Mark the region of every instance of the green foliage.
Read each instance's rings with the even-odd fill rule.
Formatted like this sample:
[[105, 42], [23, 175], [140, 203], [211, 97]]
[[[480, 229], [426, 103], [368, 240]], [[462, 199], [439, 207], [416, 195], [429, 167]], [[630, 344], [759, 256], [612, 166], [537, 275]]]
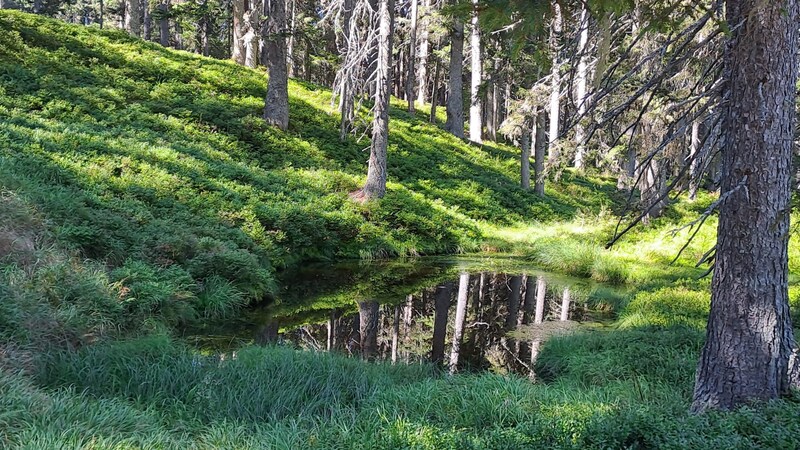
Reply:
[[[37, 16], [0, 10], [0, 186], [34, 208], [52, 245], [70, 258], [90, 259], [115, 271], [112, 279], [124, 288], [121, 304], [130, 317], [126, 324], [140, 323], [149, 316], [173, 325], [194, 317], [223, 316], [239, 306], [269, 298], [275, 292], [274, 272], [312, 260], [406, 256], [480, 250], [497, 228], [572, 217], [579, 210], [596, 211], [609, 205], [616, 189], [612, 182], [565, 175], [544, 200], [518, 187], [518, 151], [507, 146], [475, 146], [465, 142], [397, 108], [393, 109], [389, 153], [389, 189], [385, 198], [363, 206], [349, 201], [347, 194], [358, 188], [365, 175], [365, 141], [338, 139], [338, 118], [330, 112], [330, 92], [308, 83], [291, 82], [291, 127], [286, 133], [267, 126], [260, 117], [267, 83], [263, 72], [146, 43], [116, 31], [74, 26]], [[1, 222], [14, 219], [0, 210]]]

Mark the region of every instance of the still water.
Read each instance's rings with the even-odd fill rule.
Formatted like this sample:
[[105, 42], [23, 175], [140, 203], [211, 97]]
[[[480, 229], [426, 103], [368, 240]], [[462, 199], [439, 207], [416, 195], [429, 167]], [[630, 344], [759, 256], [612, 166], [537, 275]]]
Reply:
[[279, 294], [271, 303], [252, 309], [237, 319], [186, 331], [186, 339], [202, 349], [224, 354], [249, 343], [287, 345], [311, 351], [329, 351], [371, 360], [384, 360], [398, 363], [431, 361], [448, 371], [489, 371], [532, 375], [533, 364], [543, 343], [551, 337], [595, 325], [609, 318], [608, 299], [621, 294], [610, 287], [541, 271], [512, 260], [473, 258], [437, 259], [422, 258], [408, 261], [314, 265], [283, 275]]

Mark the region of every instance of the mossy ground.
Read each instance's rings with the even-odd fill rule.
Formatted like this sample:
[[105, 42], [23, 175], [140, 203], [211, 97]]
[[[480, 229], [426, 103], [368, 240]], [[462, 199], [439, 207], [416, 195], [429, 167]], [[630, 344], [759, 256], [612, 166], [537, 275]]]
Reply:
[[[337, 116], [330, 114], [330, 91], [300, 82], [291, 82], [291, 127], [286, 133], [267, 128], [259, 118], [266, 83], [264, 73], [142, 42], [117, 32], [88, 29], [20, 13], [0, 11], [0, 312], [0, 447], [46, 448], [793, 448], [800, 437], [796, 398], [697, 418], [687, 412], [708, 304], [708, 283], [692, 265], [714, 242], [711, 222], [674, 266], [669, 265], [691, 231], [668, 232], [706, 208], [711, 199], [674, 205], [668, 216], [636, 231], [610, 251], [604, 250], [620, 200], [613, 180], [564, 173], [542, 199], [518, 188], [516, 150], [502, 145], [472, 146], [401, 110], [399, 102], [391, 112], [389, 192], [384, 200], [360, 206], [346, 196], [364, 180], [367, 141], [338, 142]], [[538, 383], [512, 376], [484, 375], [444, 376], [429, 366], [390, 366], [280, 348], [246, 348], [227, 361], [200, 355], [163, 336], [176, 324], [229, 315], [241, 306], [269, 298], [276, 290], [275, 272], [307, 261], [464, 252], [501, 251], [537, 262], [548, 269], [605, 282], [634, 284], [638, 290], [612, 303], [619, 320], [606, 327], [550, 339], [541, 351]], [[793, 237], [790, 266], [795, 273], [800, 260]], [[120, 339], [133, 333], [151, 337]]]

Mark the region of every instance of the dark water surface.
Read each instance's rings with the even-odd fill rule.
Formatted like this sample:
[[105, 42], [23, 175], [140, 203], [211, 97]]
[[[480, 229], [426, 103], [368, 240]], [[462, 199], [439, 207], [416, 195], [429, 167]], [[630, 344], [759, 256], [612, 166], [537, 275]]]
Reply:
[[398, 363], [431, 361], [450, 371], [479, 371], [512, 372], [529, 375], [541, 344], [550, 337], [609, 320], [609, 301], [622, 293], [608, 286], [545, 272], [510, 259], [460, 258], [439, 259], [422, 258], [402, 261], [312, 265], [282, 276], [280, 293], [272, 303], [248, 311], [239, 318], [186, 331], [185, 336], [189, 342], [208, 352], [230, 353], [242, 345], [277, 343], [311, 351], [333, 351], [365, 359], [394, 361]]

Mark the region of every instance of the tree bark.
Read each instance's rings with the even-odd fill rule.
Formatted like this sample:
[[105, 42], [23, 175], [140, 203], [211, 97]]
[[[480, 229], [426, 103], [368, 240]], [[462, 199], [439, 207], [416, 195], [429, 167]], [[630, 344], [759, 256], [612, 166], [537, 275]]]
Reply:
[[463, 89], [463, 54], [464, 24], [458, 19], [454, 17], [451, 32], [451, 45], [449, 71], [448, 90], [446, 110], [447, 110], [447, 117], [445, 129], [457, 137], [464, 138]]
[[[430, 13], [430, 0], [423, 0], [423, 10], [419, 22], [420, 33], [419, 44], [419, 64], [417, 72], [417, 102], [421, 105], [427, 101], [427, 90], [428, 86], [427, 79], [428, 75], [427, 71], [429, 52], [429, 21], [428, 17]], [[434, 90], [437, 88], [434, 80]]]
[[361, 354], [363, 359], [372, 359], [375, 355], [377, 348], [378, 325], [379, 319], [379, 304], [375, 301], [358, 302], [359, 312], [359, 330]]
[[453, 374], [457, 371], [465, 323], [470, 275], [467, 273], [461, 273], [459, 280], [459, 288], [457, 298], [457, 303], [453, 337], [449, 363], [449, 373]]
[[169, 47], [170, 43], [169, 18], [168, 16], [169, 12], [169, 5], [166, 3], [160, 3], [157, 8], [159, 11], [159, 41], [161, 45], [165, 47]]
[[152, 40], [152, 26], [151, 5], [149, 1], [145, 1], [143, 5], [143, 38], [148, 41]]
[[264, 11], [267, 18], [264, 28], [263, 35], [265, 48], [266, 64], [269, 76], [263, 116], [266, 122], [282, 130], [287, 130], [289, 121], [288, 82], [286, 47], [286, 21], [285, 0], [264, 0]]
[[701, 145], [700, 132], [702, 123], [700, 119], [696, 119], [692, 124], [691, 133], [690, 152], [689, 156], [691, 159], [688, 178], [688, 195], [690, 200], [695, 200], [699, 186], [701, 173], [699, 173], [702, 166], [702, 159], [699, 154]]
[[724, 73], [723, 130], [725, 134], [723, 157], [722, 195], [726, 196], [720, 207], [716, 256], [706, 340], [698, 366], [692, 409], [697, 412], [713, 409], [731, 409], [751, 401], [774, 399], [788, 392], [788, 363], [794, 341], [788, 302], [788, 246], [791, 191], [791, 164], [795, 115], [795, 85], [797, 78], [797, 44], [800, 3], [796, 0], [765, 2], [754, 0], [727, 0], [727, 19], [731, 32], [724, 56]]
[[[432, 89], [431, 102], [431, 107], [429, 121], [431, 123], [436, 123], [436, 112], [438, 104], [439, 98], [439, 91], [441, 64], [440, 59], [432, 55], [432, 58], [434, 58], [434, 72]], [[436, 48], [438, 48], [438, 43]]]
[[530, 189], [530, 163], [531, 133], [527, 125], [525, 125], [521, 137], [521, 187], [526, 190]]
[[560, 320], [565, 321], [569, 320], [569, 312], [571, 301], [571, 297], [569, 288], [565, 287], [562, 294], [562, 302], [560, 314]]
[[399, 338], [400, 326], [400, 312], [401, 308], [398, 304], [394, 309], [394, 315], [392, 333], [392, 337], [391, 360], [394, 365], [398, 359]]
[[288, 77], [295, 77], [294, 51], [295, 45], [296, 15], [296, 8], [297, 0], [289, 0], [291, 5], [288, 34], [287, 53], [287, 69]]
[[141, 11], [140, 4], [140, 0], [126, 0], [125, 9], [125, 30], [133, 36], [137, 37], [141, 37], [141, 22], [140, 17]]
[[536, 117], [534, 156], [534, 173], [535, 177], [534, 184], [534, 192], [538, 195], [543, 197], [545, 194], [545, 175], [544, 171], [545, 161], [545, 154], [548, 144], [545, 132], [545, 116], [544, 111], [540, 108]]
[[232, 58], [237, 64], [244, 65], [247, 52], [244, 39], [245, 39], [246, 30], [245, 9], [245, 0], [232, 0], [232, 50], [231, 48]]
[[562, 20], [560, 4], [554, 1], [552, 4], [553, 12], [553, 17], [550, 32], [549, 44], [552, 57], [551, 80], [551, 91], [549, 103], [549, 128], [548, 159], [551, 164], [556, 163], [560, 156], [557, 147], [557, 142], [559, 133], [560, 97], [561, 84], [560, 75], [559, 40], [562, 29]]
[[356, 196], [365, 201], [383, 197], [386, 191], [387, 169], [387, 158], [389, 123], [389, 105], [392, 74], [392, 50], [394, 10], [394, 0], [379, 0], [379, 23], [377, 69], [373, 127], [367, 178], [364, 186]]
[[244, 0], [247, 2], [246, 7], [245, 21], [247, 22], [246, 31], [243, 38], [245, 49], [245, 66], [255, 68], [259, 61], [259, 40], [257, 31], [261, 28], [262, 0]]
[[509, 294], [506, 318], [504, 326], [506, 330], [511, 330], [516, 324], [520, 305], [522, 281], [522, 276], [512, 276], [509, 285]]
[[431, 356], [432, 363], [439, 363], [443, 361], [444, 353], [444, 348], [447, 328], [448, 316], [453, 286], [452, 283], [447, 283], [437, 287], [434, 302], [435, 309]]
[[[587, 92], [587, 76], [588, 60], [587, 47], [588, 41], [589, 15], [585, 3], [582, 3], [579, 28], [580, 29], [578, 46], [579, 58], [576, 76], [576, 93], [577, 113], [579, 117], [585, 115], [588, 101]], [[585, 131], [583, 125], [583, 120], [579, 120], [575, 125], [575, 138], [576, 150], [574, 162], [574, 167], [579, 170], [583, 170], [584, 166], [584, 162], [585, 146], [583, 141], [585, 140]]]
[[473, 0], [473, 9], [471, 21], [471, 39], [470, 43], [471, 55], [471, 74], [470, 107], [470, 140], [477, 143], [482, 143], [482, 104], [480, 94], [480, 89], [482, 81], [482, 64], [481, 47], [480, 28], [478, 12], [477, 8], [478, 4], [478, 0]]
[[408, 63], [406, 67], [405, 94], [408, 105], [408, 109], [409, 113], [415, 113], [415, 101], [416, 61], [418, 17], [418, 0], [411, 0], [411, 10], [408, 55]]

